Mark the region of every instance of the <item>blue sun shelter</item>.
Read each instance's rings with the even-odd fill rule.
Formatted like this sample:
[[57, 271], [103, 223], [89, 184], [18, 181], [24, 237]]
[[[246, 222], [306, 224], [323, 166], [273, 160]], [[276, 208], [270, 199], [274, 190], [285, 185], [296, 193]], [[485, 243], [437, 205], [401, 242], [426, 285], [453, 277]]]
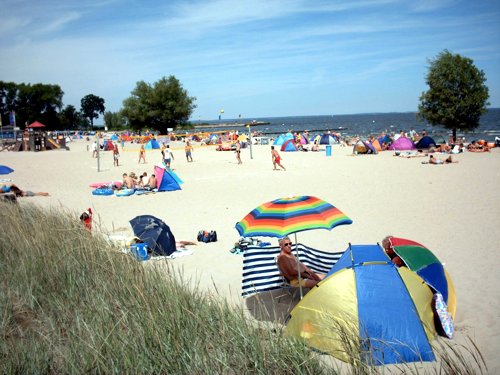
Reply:
[[145, 146], [145, 149], [160, 149], [160, 144], [154, 139], [150, 139]]
[[159, 166], [155, 166], [155, 173], [158, 183], [158, 191], [170, 191], [181, 190], [180, 186], [183, 182], [172, 170], [163, 168]]
[[289, 152], [298, 151], [298, 149], [293, 139], [288, 139], [288, 140], [284, 142], [281, 146], [281, 151]]
[[436, 335], [432, 305], [433, 293], [420, 277], [406, 267], [397, 268], [390, 260], [380, 246], [376, 245], [351, 245], [323, 280], [304, 297], [292, 311], [285, 331], [287, 335], [305, 340], [307, 344], [323, 352], [328, 353], [344, 361], [348, 360], [346, 353], [353, 354], [359, 347], [360, 359], [366, 363], [375, 365], [436, 360], [430, 342]]
[[287, 140], [293, 139], [293, 135], [290, 133], [285, 133], [287, 134], [282, 134], [277, 137], [273, 143], [273, 145], [277, 145], [280, 146], [284, 144]]

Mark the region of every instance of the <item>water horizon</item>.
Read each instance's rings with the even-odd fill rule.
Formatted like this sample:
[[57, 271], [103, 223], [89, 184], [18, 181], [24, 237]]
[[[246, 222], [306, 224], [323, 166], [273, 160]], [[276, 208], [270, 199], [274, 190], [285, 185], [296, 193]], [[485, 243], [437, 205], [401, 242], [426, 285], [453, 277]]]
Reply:
[[[254, 121], [266, 123], [264, 125], [252, 126], [251, 131], [256, 131], [264, 135], [274, 135], [289, 132], [302, 132], [306, 130], [315, 133], [330, 131], [341, 133], [342, 136], [349, 137], [355, 136], [366, 137], [384, 132], [389, 133], [398, 133], [402, 130], [407, 132], [413, 127], [419, 134], [425, 129], [428, 134], [442, 137], [447, 140], [452, 131], [439, 126], [433, 126], [417, 119], [417, 112], [380, 112], [340, 115], [290, 116], [226, 119], [205, 121], [201, 120], [190, 122], [200, 130], [203, 130], [202, 124], [210, 125], [205, 130], [209, 132], [236, 130], [240, 132], [248, 132], [248, 128], [244, 124]], [[467, 142], [477, 139], [484, 139], [488, 141], [494, 141], [496, 137], [500, 137], [500, 108], [491, 108], [481, 117], [479, 127], [473, 131], [465, 132], [458, 130], [457, 137], [465, 137]], [[216, 127], [219, 123], [222, 127]]]

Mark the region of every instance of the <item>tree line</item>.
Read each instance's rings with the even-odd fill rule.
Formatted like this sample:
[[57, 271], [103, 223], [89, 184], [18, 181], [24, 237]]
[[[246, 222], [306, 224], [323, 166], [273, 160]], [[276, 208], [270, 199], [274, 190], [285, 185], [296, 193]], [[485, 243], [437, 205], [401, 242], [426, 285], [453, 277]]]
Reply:
[[[79, 111], [72, 105], [63, 106], [62, 100], [64, 93], [58, 85], [44, 84], [20, 84], [0, 81], [0, 114], [3, 124], [9, 124], [9, 115], [15, 112], [18, 126], [22, 127], [36, 120], [45, 124], [49, 130], [64, 129], [93, 129], [93, 120], [103, 113], [107, 129], [156, 130], [166, 134], [168, 128], [177, 128], [189, 125], [189, 119], [196, 106], [196, 98], [190, 96], [175, 76], [163, 77], [153, 84], [139, 81], [129, 97], [123, 101], [123, 108], [117, 112], [105, 112], [105, 100], [95, 95], [90, 94], [81, 99], [81, 107]], [[457, 129], [470, 132], [478, 127], [480, 118], [487, 110], [489, 94], [484, 72], [476, 67], [471, 59], [444, 50], [435, 59], [430, 60], [426, 82], [430, 89], [420, 95], [417, 115], [419, 119], [427, 121], [431, 125], [436, 125], [452, 130], [455, 139]]]
[[8, 82], [0, 81], [0, 114], [3, 126], [14, 122], [21, 129], [33, 122], [38, 121], [47, 126], [47, 130], [76, 129], [87, 129], [93, 125], [93, 119], [98, 117], [98, 113], [104, 113], [104, 99], [98, 97], [92, 94], [85, 96], [81, 101], [81, 107], [79, 112], [73, 105], [63, 106], [63, 97], [64, 93], [60, 86], [55, 84], [44, 84], [40, 83], [32, 84]]
[[63, 106], [63, 91], [59, 85], [38, 83], [34, 84], [7, 82], [0, 81], [0, 117], [3, 125], [11, 124], [13, 117], [17, 126], [22, 129], [36, 120], [46, 125], [47, 130], [62, 130], [93, 129], [94, 121], [101, 114], [108, 129], [120, 130], [125, 129], [140, 130], [146, 128], [153, 130], [165, 131], [169, 128], [176, 128], [186, 126], [193, 111], [196, 106], [194, 97], [190, 97], [179, 81], [173, 76], [163, 78], [151, 85], [142, 81], [138, 82], [130, 97], [124, 100], [122, 109], [117, 112], [105, 111], [105, 100], [93, 94], [87, 95], [81, 99], [81, 106], [78, 111], [73, 105]]

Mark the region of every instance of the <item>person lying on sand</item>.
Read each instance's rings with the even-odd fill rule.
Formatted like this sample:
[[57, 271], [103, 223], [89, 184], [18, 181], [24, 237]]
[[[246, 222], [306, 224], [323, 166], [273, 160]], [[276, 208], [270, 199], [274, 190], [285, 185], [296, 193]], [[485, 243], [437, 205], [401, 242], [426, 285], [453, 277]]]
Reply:
[[436, 158], [432, 155], [429, 156], [429, 161], [425, 162], [427, 161], [422, 162], [422, 164], [436, 164], [434, 165], [443, 164], [458, 163], [458, 161], [453, 161], [451, 154], [448, 158], [447, 158], [444, 160]]
[[473, 142], [467, 146], [467, 150], [470, 152], [489, 152], [489, 148], [487, 144], [481, 144], [475, 141], [471, 141]]
[[403, 158], [407, 158], [424, 157], [428, 156], [428, 153], [425, 153], [421, 150], [417, 150], [419, 151], [408, 151], [397, 154], [395, 152], [394, 156], [398, 156]]
[[24, 191], [19, 188], [14, 184], [10, 185], [11, 186], [4, 185], [0, 187], [0, 193], [9, 193], [9, 192], [13, 193], [17, 197], [24, 197], [43, 196], [49, 196], [49, 193], [45, 192], [40, 192]]

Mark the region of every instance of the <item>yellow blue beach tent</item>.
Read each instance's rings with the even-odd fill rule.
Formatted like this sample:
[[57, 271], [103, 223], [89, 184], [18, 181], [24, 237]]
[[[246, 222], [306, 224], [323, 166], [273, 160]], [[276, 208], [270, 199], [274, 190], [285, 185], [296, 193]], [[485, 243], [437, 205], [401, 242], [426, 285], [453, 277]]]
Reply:
[[322, 352], [328, 353], [344, 361], [355, 353], [359, 353], [359, 360], [375, 365], [419, 361], [435, 361], [430, 342], [436, 335], [433, 317], [432, 302], [433, 294], [431, 290], [419, 276], [405, 267], [398, 268], [393, 264], [380, 246], [376, 245], [351, 245], [324, 279], [307, 293], [291, 312], [285, 331], [287, 335], [305, 340], [308, 345]]

